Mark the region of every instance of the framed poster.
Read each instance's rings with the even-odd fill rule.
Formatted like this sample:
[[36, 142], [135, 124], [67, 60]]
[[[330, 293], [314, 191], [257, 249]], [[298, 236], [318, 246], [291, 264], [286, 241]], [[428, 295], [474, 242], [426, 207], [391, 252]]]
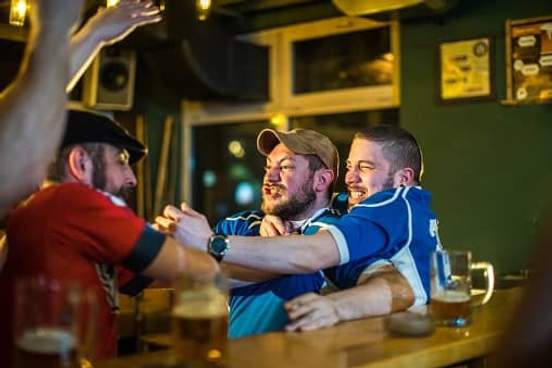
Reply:
[[471, 100], [481, 100], [494, 98], [493, 82], [493, 78], [491, 70], [492, 60], [491, 39], [488, 37], [464, 40], [448, 42], [444, 42], [439, 45], [439, 62], [440, 68], [439, 91], [439, 100], [442, 102], [457, 102]]
[[507, 81], [507, 102], [513, 104], [536, 103], [552, 102], [552, 16], [515, 20], [506, 20], [506, 59]]

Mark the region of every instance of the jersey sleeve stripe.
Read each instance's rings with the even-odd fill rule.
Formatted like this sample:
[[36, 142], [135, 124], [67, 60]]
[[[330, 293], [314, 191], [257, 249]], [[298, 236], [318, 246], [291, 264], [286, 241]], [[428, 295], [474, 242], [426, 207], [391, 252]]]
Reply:
[[261, 221], [253, 221], [248, 227], [248, 229], [251, 229], [256, 226], [260, 226], [261, 225]]
[[336, 227], [332, 225], [328, 225], [326, 224], [323, 229], [329, 231], [337, 245], [339, 256], [340, 257], [339, 266], [349, 262], [350, 258], [349, 250], [347, 244], [345, 237], [341, 231]]
[[165, 240], [165, 235], [155, 230], [148, 225], [146, 225], [142, 233], [130, 255], [123, 261], [123, 265], [132, 271], [140, 274], [154, 260], [161, 248]]
[[413, 238], [412, 217], [412, 212], [410, 204], [406, 196], [409, 190], [405, 190], [402, 196], [403, 199], [407, 208], [408, 218], [408, 236], [407, 241], [403, 248], [396, 253], [391, 259], [396, 268], [404, 275], [413, 289], [415, 297], [414, 306], [426, 304], [427, 300], [427, 294], [423, 286], [422, 280], [415, 261], [410, 250], [410, 244]]
[[234, 217], [229, 217], [225, 218], [225, 220], [230, 221], [246, 221], [250, 219], [261, 220], [262, 220], [262, 217], [258, 215], [254, 214], [251, 214], [246, 217], [242, 216]]
[[400, 188], [397, 188], [393, 196], [387, 200], [375, 203], [367, 204], [358, 204], [352, 207], [351, 210], [356, 207], [366, 207], [370, 208], [377, 207], [381, 207], [389, 204], [393, 202], [399, 198], [400, 191], [404, 189], [403, 187], [398, 187]]

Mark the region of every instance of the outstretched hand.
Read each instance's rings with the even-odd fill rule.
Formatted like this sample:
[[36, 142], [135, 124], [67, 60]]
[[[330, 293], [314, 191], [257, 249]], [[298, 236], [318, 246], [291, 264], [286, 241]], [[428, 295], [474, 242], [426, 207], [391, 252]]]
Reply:
[[171, 205], [166, 206], [162, 216], [158, 216], [155, 221], [160, 230], [169, 233], [181, 244], [193, 247], [200, 250], [206, 250], [208, 240], [213, 233], [205, 216], [189, 207], [186, 203], [182, 203], [180, 209]]
[[159, 22], [162, 18], [160, 14], [160, 9], [150, 1], [128, 0], [121, 0], [119, 4], [115, 6], [106, 8], [100, 8], [96, 14], [90, 19], [87, 25], [92, 30], [97, 33], [98, 40], [105, 45], [111, 45], [121, 40], [127, 36], [138, 27], [149, 24]]

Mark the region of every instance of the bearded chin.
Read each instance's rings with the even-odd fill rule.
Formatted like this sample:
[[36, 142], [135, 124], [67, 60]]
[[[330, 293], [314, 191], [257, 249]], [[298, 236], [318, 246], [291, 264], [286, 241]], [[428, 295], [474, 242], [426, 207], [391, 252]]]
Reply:
[[310, 184], [308, 183], [301, 189], [299, 194], [282, 203], [276, 204], [272, 208], [268, 208], [264, 199], [263, 198], [262, 209], [266, 214], [277, 216], [284, 220], [295, 220], [302, 219], [301, 215], [310, 209], [313, 205], [316, 199], [316, 195]]
[[125, 187], [123, 187], [119, 189], [119, 190], [115, 195], [126, 200], [127, 201], [129, 200], [133, 192], [133, 188]]

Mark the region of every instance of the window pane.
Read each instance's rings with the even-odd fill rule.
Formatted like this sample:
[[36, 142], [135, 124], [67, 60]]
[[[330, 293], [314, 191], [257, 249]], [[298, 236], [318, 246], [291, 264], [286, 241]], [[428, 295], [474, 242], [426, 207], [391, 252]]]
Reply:
[[388, 85], [392, 83], [393, 67], [393, 56], [391, 52], [389, 27], [381, 27], [372, 29], [302, 41], [294, 42], [293, 47], [294, 66], [293, 94], [369, 86]]
[[268, 122], [264, 121], [215, 125], [193, 128], [193, 156], [192, 169], [193, 191], [193, 207], [206, 215], [213, 227], [216, 222], [225, 217], [239, 211], [260, 208], [260, 194], [265, 158], [256, 150], [256, 137], [261, 130], [269, 126]]
[[386, 109], [387, 110], [353, 112], [337, 114], [300, 117], [290, 118], [291, 128], [302, 128], [315, 130], [329, 137], [336, 146], [340, 156], [340, 169], [337, 188], [338, 191], [344, 191], [345, 162], [348, 156], [349, 148], [353, 137], [356, 132], [366, 127], [387, 124], [399, 126], [399, 109]]

